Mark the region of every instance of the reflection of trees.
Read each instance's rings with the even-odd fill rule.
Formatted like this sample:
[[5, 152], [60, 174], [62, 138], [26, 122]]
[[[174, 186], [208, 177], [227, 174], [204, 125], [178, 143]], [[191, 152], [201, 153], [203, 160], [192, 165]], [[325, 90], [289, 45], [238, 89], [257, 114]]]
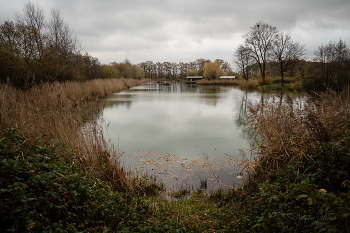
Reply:
[[117, 99], [119, 98], [113, 99], [105, 99], [100, 101], [100, 106], [104, 109], [117, 107], [122, 106], [126, 106], [129, 110], [132, 104], [132, 99], [131, 101], [132, 96], [130, 95], [126, 95], [121, 99]]
[[209, 106], [215, 107], [217, 104], [218, 97], [216, 98], [213, 96], [212, 96], [208, 98], [205, 97], [205, 103], [208, 107]]
[[[258, 108], [255, 109], [262, 118], [263, 119], [264, 112], [266, 111], [269, 106], [267, 103], [274, 103], [280, 107], [287, 101], [291, 98], [293, 99], [298, 98], [303, 98], [303, 94], [299, 93], [289, 92], [284, 92], [282, 91], [278, 93], [265, 93], [261, 92], [260, 99], [257, 104]], [[245, 92], [245, 95], [242, 100], [235, 122], [238, 128], [241, 128], [242, 132], [242, 136], [246, 139], [253, 145], [255, 144], [255, 140], [254, 129], [251, 128], [248, 120], [249, 114], [249, 107], [252, 103], [248, 99], [248, 92]]]
[[132, 101], [106, 101], [105, 108], [117, 107], [122, 106], [126, 106], [128, 110], [129, 108], [130, 110], [131, 104], [132, 106]]
[[183, 92], [184, 88], [184, 84], [173, 81], [157, 81], [159, 82], [152, 81], [147, 84], [148, 86], [148, 92], [163, 92], [161, 93], [167, 92], [172, 93], [179, 92]]
[[78, 110], [79, 114], [80, 112], [84, 123], [89, 121], [93, 121], [97, 119], [101, 116], [102, 112], [102, 107], [98, 102], [92, 101], [90, 102], [84, 102], [75, 108], [75, 110]]
[[[249, 104], [250, 104], [248, 100], [248, 94], [249, 93], [245, 92], [245, 95], [242, 99], [238, 114], [236, 115], [237, 117], [235, 120], [235, 122], [238, 128], [240, 128], [242, 131], [242, 136], [249, 141], [251, 145], [254, 145], [255, 144], [254, 135], [254, 130], [249, 127], [248, 118], [248, 112]], [[263, 94], [262, 93], [261, 100], [262, 102], [264, 98]]]
[[220, 86], [207, 86], [200, 88], [198, 86], [198, 88], [203, 95], [202, 96], [202, 97], [205, 101], [206, 105], [211, 106], [216, 106], [218, 101], [220, 98], [220, 93], [222, 92], [220, 88]]

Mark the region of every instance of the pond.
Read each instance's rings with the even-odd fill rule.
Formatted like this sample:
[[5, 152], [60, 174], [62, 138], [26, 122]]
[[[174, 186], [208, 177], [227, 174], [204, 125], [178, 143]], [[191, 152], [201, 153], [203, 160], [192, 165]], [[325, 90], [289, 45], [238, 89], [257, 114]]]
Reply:
[[241, 158], [241, 150], [248, 154], [252, 141], [244, 123], [244, 100], [260, 101], [261, 94], [257, 92], [244, 92], [235, 87], [215, 86], [202, 86], [177, 82], [171, 82], [160, 84], [156, 82], [150, 82], [109, 96], [101, 101], [104, 105], [103, 118], [107, 127], [108, 136], [114, 145], [123, 151], [120, 160], [123, 166], [128, 167], [133, 171], [140, 174], [147, 173], [155, 176], [165, 184], [167, 190], [177, 191], [183, 189], [195, 190], [199, 188], [204, 188], [210, 191], [220, 188], [231, 188], [240, 182], [238, 163]]

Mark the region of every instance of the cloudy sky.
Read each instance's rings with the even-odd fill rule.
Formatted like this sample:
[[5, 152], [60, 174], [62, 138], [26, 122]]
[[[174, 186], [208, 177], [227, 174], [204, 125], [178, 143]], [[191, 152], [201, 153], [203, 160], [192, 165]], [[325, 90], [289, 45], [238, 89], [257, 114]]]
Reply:
[[[281, 31], [291, 33], [293, 39], [305, 45], [307, 52], [307, 59], [312, 59], [314, 52], [319, 45], [333, 41], [338, 41], [341, 37], [350, 47], [350, 0], [344, 0], [205, 0], [32, 0], [31, 2], [36, 4], [43, 9], [48, 19], [52, 8], [60, 9], [62, 15], [78, 39], [82, 42], [83, 50], [98, 58], [103, 64], [115, 61], [120, 62], [127, 58], [134, 64], [149, 60], [156, 62], [190, 62], [200, 58], [212, 60], [219, 58], [231, 63], [234, 52], [237, 46], [243, 42], [242, 35], [248, 32], [257, 21], [262, 21], [276, 27]], [[14, 20], [14, 13], [22, 11], [23, 7], [27, 0], [0, 0], [0, 19], [1, 23], [5, 20]]]

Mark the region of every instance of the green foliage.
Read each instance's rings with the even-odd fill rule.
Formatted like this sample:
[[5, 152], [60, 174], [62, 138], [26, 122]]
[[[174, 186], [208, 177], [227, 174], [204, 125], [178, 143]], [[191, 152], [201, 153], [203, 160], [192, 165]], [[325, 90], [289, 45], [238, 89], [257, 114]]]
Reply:
[[[112, 191], [108, 185], [96, 178], [87, 176], [81, 168], [74, 163], [66, 145], [49, 146], [40, 142], [40, 138], [33, 140], [28, 139], [16, 129], [7, 129], [0, 138], [0, 223], [3, 231], [10, 232], [135, 232], [203, 232], [207, 231], [238, 232], [341, 232], [349, 224], [350, 216], [350, 173], [348, 168], [350, 163], [350, 137], [339, 138], [333, 142], [326, 142], [315, 148], [306, 148], [304, 152], [310, 156], [302, 161], [291, 161], [291, 156], [280, 156], [286, 166], [276, 170], [261, 163], [255, 167], [256, 174], [249, 179], [243, 187], [227, 192], [220, 190], [209, 197], [201, 190], [194, 192], [190, 198], [184, 201], [168, 202], [153, 198], [134, 196], [128, 196]], [[180, 197], [187, 194], [188, 190], [182, 190], [173, 195]], [[254, 177], [270, 177], [266, 180], [254, 179]]]
[[53, 147], [40, 143], [40, 139], [30, 140], [24, 137], [22, 133], [15, 129], [7, 129], [0, 139], [0, 223], [2, 231], [7, 232], [105, 232], [113, 230], [129, 230], [139, 225], [148, 226], [146, 219], [150, 207], [138, 198], [127, 199], [117, 192], [112, 192], [108, 185], [96, 178], [87, 176], [80, 167], [75, 164], [64, 145], [57, 145]]
[[185, 197], [190, 194], [190, 190], [189, 190], [185, 188], [181, 189], [178, 191], [171, 194], [172, 197], [175, 198], [180, 199]]
[[263, 85], [268, 85], [273, 83], [275, 79], [272, 77], [266, 77], [265, 79], [265, 83], [264, 83], [262, 78], [260, 78], [258, 79], [258, 83], [260, 86]]
[[[308, 154], [312, 157], [309, 160], [290, 164], [284, 168], [276, 171], [271, 171], [265, 167], [261, 169], [257, 168], [258, 173], [257, 176], [261, 176], [264, 173], [273, 173], [272, 180], [256, 183], [256, 185], [251, 187], [250, 195], [241, 197], [240, 202], [244, 210], [234, 214], [239, 218], [231, 224], [231, 230], [238, 232], [343, 232], [349, 223], [350, 217], [350, 173], [348, 169], [350, 165], [349, 138], [345, 139], [341, 139], [336, 143], [325, 143], [316, 149], [308, 150]], [[284, 159], [288, 160], [287, 155]]]
[[102, 65], [103, 78], [120, 78], [120, 71], [109, 65]]
[[219, 63], [215, 62], [209, 62], [205, 63], [204, 67], [204, 71], [203, 74], [204, 78], [211, 79], [216, 79], [225, 74], [220, 67]]
[[134, 77], [130, 77], [132, 78], [139, 79], [145, 78], [145, 71], [143, 69], [136, 65], [132, 65], [132, 66], [134, 70]]
[[141, 79], [145, 77], [145, 71], [137, 65], [133, 65], [126, 59], [127, 60], [123, 63], [119, 63], [113, 62], [111, 64], [107, 65], [102, 65], [103, 75], [104, 78], [128, 78]]
[[290, 84], [290, 88], [293, 90], [302, 90], [303, 88], [303, 82], [301, 81], [297, 81], [295, 82], [294, 82]]
[[197, 76], [198, 74], [198, 70], [190, 69], [188, 71], [187, 69], [186, 75], [189, 76]]

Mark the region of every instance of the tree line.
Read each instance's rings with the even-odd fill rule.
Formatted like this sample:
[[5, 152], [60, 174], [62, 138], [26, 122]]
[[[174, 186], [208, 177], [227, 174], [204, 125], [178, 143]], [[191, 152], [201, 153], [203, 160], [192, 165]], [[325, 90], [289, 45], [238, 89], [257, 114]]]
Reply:
[[145, 72], [146, 78], [165, 79], [174, 79], [178, 78], [182, 79], [188, 76], [202, 76], [209, 79], [217, 78], [223, 75], [232, 75], [233, 73], [231, 66], [229, 63], [221, 59], [217, 59], [213, 62], [207, 59], [200, 58], [192, 62], [187, 63], [183, 62], [175, 63], [177, 62], [158, 62], [148, 61], [138, 64]]
[[74, 36], [72, 31], [61, 15], [60, 11], [52, 8], [49, 21], [45, 19], [43, 10], [38, 6], [28, 1], [24, 6], [23, 11], [15, 14], [15, 20], [12, 21], [8, 20], [0, 24], [0, 82], [5, 82], [19, 88], [27, 88], [45, 82], [52, 82], [57, 81], [62, 82], [74, 80], [81, 81], [99, 78], [140, 78], [144, 77], [143, 70], [132, 64], [127, 60], [123, 63], [112, 63], [108, 65], [102, 65], [98, 59], [82, 51], [79, 39]]
[[235, 75], [246, 79], [260, 77], [263, 84], [267, 83], [266, 78], [279, 76], [282, 86], [285, 82], [285, 76], [293, 76], [306, 81], [316, 89], [335, 89], [339, 91], [345, 86], [349, 84], [350, 70], [350, 50], [347, 44], [342, 40], [320, 45], [314, 54], [315, 58], [311, 61], [305, 61], [305, 47], [298, 42], [294, 41], [289, 33], [280, 32], [277, 28], [260, 21], [256, 23], [251, 27], [250, 31], [243, 35], [244, 43], [238, 46], [232, 59], [238, 68], [238, 73], [233, 72], [231, 64], [221, 59], [213, 61], [201, 58], [189, 63], [183, 62], [160, 62], [146, 61], [134, 66], [127, 58], [124, 62], [114, 62], [102, 65], [98, 59], [81, 50], [81, 42], [75, 36], [57, 9], [52, 9], [49, 20], [45, 19], [43, 10], [29, 1], [24, 6], [23, 11], [16, 14], [13, 21], [8, 20], [0, 24], [0, 82], [6, 82], [20, 88], [27, 88], [45, 82], [81, 81], [98, 78], [136, 78], [169, 79], [184, 78], [188, 76], [203, 76], [208, 79], [218, 78], [223, 75]]
[[349, 85], [350, 77], [350, 50], [344, 41], [340, 39], [339, 42], [329, 42], [328, 44], [319, 46], [315, 52], [313, 61], [304, 61], [305, 51], [305, 46], [297, 42], [292, 40], [290, 33], [281, 32], [275, 27], [260, 21], [252, 26], [250, 31], [243, 35], [244, 43], [238, 46], [234, 54], [234, 61], [238, 68], [241, 76], [247, 80], [252, 77], [260, 77], [265, 85], [267, 75], [271, 76], [276, 71], [281, 80], [281, 86], [285, 81], [285, 74], [289, 72], [289, 76], [298, 73], [301, 79], [305, 79], [317, 89], [334, 89], [340, 91], [344, 86]]
[[171, 62], [160, 62], [154, 63], [150, 61], [143, 62], [137, 65], [133, 65], [127, 58], [124, 62], [112, 62], [108, 64], [101, 64], [98, 58], [94, 57], [87, 53], [82, 52], [80, 40], [74, 35], [58, 9], [51, 9], [49, 20], [45, 19], [44, 12], [38, 5], [28, 2], [24, 6], [22, 11], [15, 14], [15, 21], [8, 20], [0, 24], [0, 82], [5, 83], [9, 83], [16, 87], [25, 89], [38, 84], [46, 82], [50, 82], [83, 81], [98, 78], [135, 78], [139, 79], [144, 78], [168, 79], [183, 78], [190, 75], [200, 75], [209, 78], [217, 78], [222, 75], [232, 74], [232, 70], [229, 63], [220, 59], [216, 59], [213, 63], [209, 60], [201, 58], [189, 63], [181, 62], [177, 63]]
[[42, 9], [29, 2], [24, 5], [23, 11], [15, 15], [15, 21], [6, 21], [0, 25], [0, 60], [1, 68], [0, 77], [1, 81], [8, 81], [15, 86], [20, 87], [32, 86], [41, 82], [60, 81], [79, 79], [89, 79], [100, 74], [98, 59], [86, 53], [81, 52], [80, 42], [73, 34], [69, 27], [64, 21], [59, 10], [55, 9], [51, 10], [51, 15], [50, 20], [46, 21]]

